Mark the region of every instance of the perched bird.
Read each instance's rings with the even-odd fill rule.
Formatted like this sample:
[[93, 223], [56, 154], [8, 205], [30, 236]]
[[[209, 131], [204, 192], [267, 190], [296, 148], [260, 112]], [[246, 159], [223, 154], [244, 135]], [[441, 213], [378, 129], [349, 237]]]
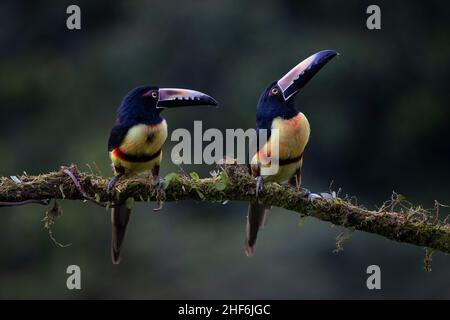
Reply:
[[[280, 79], [270, 84], [261, 95], [257, 105], [256, 116], [258, 137], [261, 129], [267, 129], [267, 141], [258, 141], [257, 151], [251, 162], [251, 174], [257, 179], [256, 194], [256, 201], [250, 203], [247, 218], [245, 249], [247, 256], [252, 256], [259, 228], [264, 225], [270, 208], [259, 201], [258, 197], [263, 189], [263, 182], [268, 181], [280, 183], [288, 182], [300, 189], [301, 183], [301, 171], [304, 150], [310, 136], [310, 125], [304, 114], [296, 110], [294, 103], [295, 96], [306, 83], [328, 62], [338, 53], [331, 50], [324, 50], [313, 55], [301, 62]], [[277, 173], [272, 175], [263, 175], [261, 169], [270, 166], [271, 162], [271, 145], [271, 134], [273, 129], [278, 129], [278, 162], [279, 168]]]
[[[151, 171], [156, 189], [159, 206], [156, 210], [161, 209], [162, 203], [160, 199], [161, 191], [161, 179], [159, 174], [162, 157], [162, 147], [167, 137], [167, 122], [161, 115], [161, 111], [165, 108], [169, 108], [199, 105], [217, 105], [216, 100], [205, 94], [194, 90], [167, 88], [160, 88], [153, 86], [142, 86], [131, 90], [122, 101], [118, 109], [116, 122], [111, 131], [108, 144], [108, 148], [115, 176], [108, 183], [108, 192], [110, 192], [119, 179], [133, 176], [146, 171]], [[111, 217], [112, 221], [112, 239], [111, 246], [112, 262], [117, 265], [120, 261], [120, 252], [131, 211], [125, 204], [120, 204], [112, 209]]]

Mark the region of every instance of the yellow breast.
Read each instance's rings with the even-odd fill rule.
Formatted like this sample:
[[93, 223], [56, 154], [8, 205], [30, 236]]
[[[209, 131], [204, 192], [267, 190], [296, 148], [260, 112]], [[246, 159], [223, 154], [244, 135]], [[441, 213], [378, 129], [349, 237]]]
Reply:
[[283, 119], [279, 117], [274, 119], [272, 123], [272, 129], [279, 129], [279, 153], [280, 159], [286, 159], [295, 158], [299, 156], [303, 153], [305, 147], [309, 139], [310, 133], [310, 126], [308, 121], [304, 114], [300, 112], [297, 116], [291, 119]]
[[[310, 125], [305, 115], [301, 111], [298, 115], [290, 119], [284, 119], [280, 117], [275, 118], [272, 122], [271, 129], [278, 129], [279, 145], [279, 159], [281, 160], [294, 159], [303, 154], [305, 147], [308, 142], [310, 134]], [[270, 177], [270, 180], [282, 182], [290, 178], [301, 165], [301, 160], [285, 166], [286, 167], [280, 166], [280, 170], [278, 174]], [[253, 158], [253, 163], [256, 163], [256, 167], [261, 165], [266, 166], [270, 164], [271, 148], [271, 139], [268, 141]]]
[[[135, 156], [152, 155], [159, 151], [162, 147], [167, 137], [167, 124], [164, 119], [160, 124], [154, 125], [139, 124], [130, 128], [122, 143], [119, 147], [121, 152], [126, 154]], [[114, 150], [109, 154], [114, 166], [125, 169], [125, 176], [130, 176], [140, 172], [151, 170], [154, 166], [160, 164], [162, 157], [162, 151], [158, 156], [151, 160], [146, 162], [134, 162], [125, 160], [119, 157]]]
[[149, 125], [141, 124], [134, 126], [130, 128], [120, 147], [121, 151], [127, 154], [134, 155], [148, 154], [152, 154], [159, 150], [163, 145], [167, 137], [167, 124], [164, 119], [160, 124], [154, 125]]

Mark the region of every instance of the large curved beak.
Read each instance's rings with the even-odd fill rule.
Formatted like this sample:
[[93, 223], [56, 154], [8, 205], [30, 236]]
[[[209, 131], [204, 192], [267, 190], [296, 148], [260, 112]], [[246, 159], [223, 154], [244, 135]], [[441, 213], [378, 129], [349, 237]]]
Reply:
[[159, 88], [159, 96], [157, 104], [157, 108], [168, 108], [189, 106], [202, 105], [208, 105], [217, 106], [218, 102], [210, 96], [198, 91], [185, 89], [173, 88]]
[[301, 62], [293, 68], [284, 76], [280, 79], [277, 83], [282, 92], [284, 99], [287, 100], [295, 96], [299, 92], [301, 88], [305, 86], [320, 69], [328, 62], [334, 57], [339, 54], [333, 50], [325, 50], [316, 53]]

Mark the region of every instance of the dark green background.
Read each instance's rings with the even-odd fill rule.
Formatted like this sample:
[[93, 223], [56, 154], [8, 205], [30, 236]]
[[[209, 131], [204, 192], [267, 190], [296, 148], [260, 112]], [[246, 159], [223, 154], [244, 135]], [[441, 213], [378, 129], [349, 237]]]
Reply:
[[[436, 200], [450, 204], [449, 141], [450, 26], [449, 1], [406, 2], [378, 1], [382, 11], [382, 31], [369, 31], [366, 27], [366, 8], [370, 3], [354, 1], [180, 1], [76, 1], [82, 11], [82, 31], [68, 31], [65, 26], [67, 1], [1, 1], [0, 9], [0, 175], [47, 172], [74, 162], [87, 171], [86, 164], [96, 162], [106, 176], [111, 174], [106, 144], [119, 101], [131, 88], [143, 84], [197, 89], [212, 94], [221, 104], [220, 108], [190, 108], [164, 111], [170, 131], [177, 127], [192, 129], [194, 120], [203, 120], [203, 128], [254, 128], [256, 100], [263, 89], [309, 55], [323, 49], [335, 49], [342, 54], [321, 71], [297, 98], [297, 105], [309, 118], [313, 130], [304, 161], [304, 185], [314, 191], [327, 190], [331, 181], [346, 194], [357, 196], [360, 203], [370, 208], [381, 205], [395, 189], [412, 201], [431, 208]], [[389, 241], [376, 235], [355, 232], [339, 254], [333, 253], [335, 238], [343, 229], [309, 218], [301, 229], [298, 216], [282, 209], [274, 209], [268, 227], [261, 233], [255, 256], [250, 259], [243, 254], [246, 203], [233, 202], [226, 205], [193, 202], [167, 203], [162, 213], [152, 213], [153, 204], [138, 204], [130, 223], [121, 265], [111, 265], [109, 248], [110, 234], [109, 213], [88, 203], [62, 201], [64, 213], [53, 229], [56, 238], [71, 247], [59, 248], [52, 243], [40, 222], [46, 209], [40, 205], [0, 210], [0, 298], [415, 298], [450, 298], [450, 256], [435, 253], [431, 273], [423, 271], [424, 249]], [[66, 290], [66, 266], [76, 264], [82, 268], [82, 291]], [[372, 264], [380, 265], [382, 273], [382, 291], [366, 290], [366, 267]], [[167, 142], [162, 174], [177, 170], [168, 157], [173, 143]], [[183, 166], [186, 171], [194, 170], [206, 176], [213, 166]]]

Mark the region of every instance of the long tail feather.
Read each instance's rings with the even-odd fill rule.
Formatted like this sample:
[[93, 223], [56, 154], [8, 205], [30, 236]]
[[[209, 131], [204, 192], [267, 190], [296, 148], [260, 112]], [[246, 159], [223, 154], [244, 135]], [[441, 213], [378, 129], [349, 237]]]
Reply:
[[111, 251], [112, 259], [112, 264], [118, 264], [120, 261], [120, 252], [122, 244], [125, 234], [131, 211], [126, 205], [121, 205], [112, 209], [111, 213], [112, 229]]
[[247, 256], [252, 256], [253, 254], [258, 232], [261, 226], [265, 225], [266, 221], [266, 217], [271, 207], [257, 202], [251, 202], [249, 205], [247, 218], [246, 237], [245, 248], [245, 252]]

